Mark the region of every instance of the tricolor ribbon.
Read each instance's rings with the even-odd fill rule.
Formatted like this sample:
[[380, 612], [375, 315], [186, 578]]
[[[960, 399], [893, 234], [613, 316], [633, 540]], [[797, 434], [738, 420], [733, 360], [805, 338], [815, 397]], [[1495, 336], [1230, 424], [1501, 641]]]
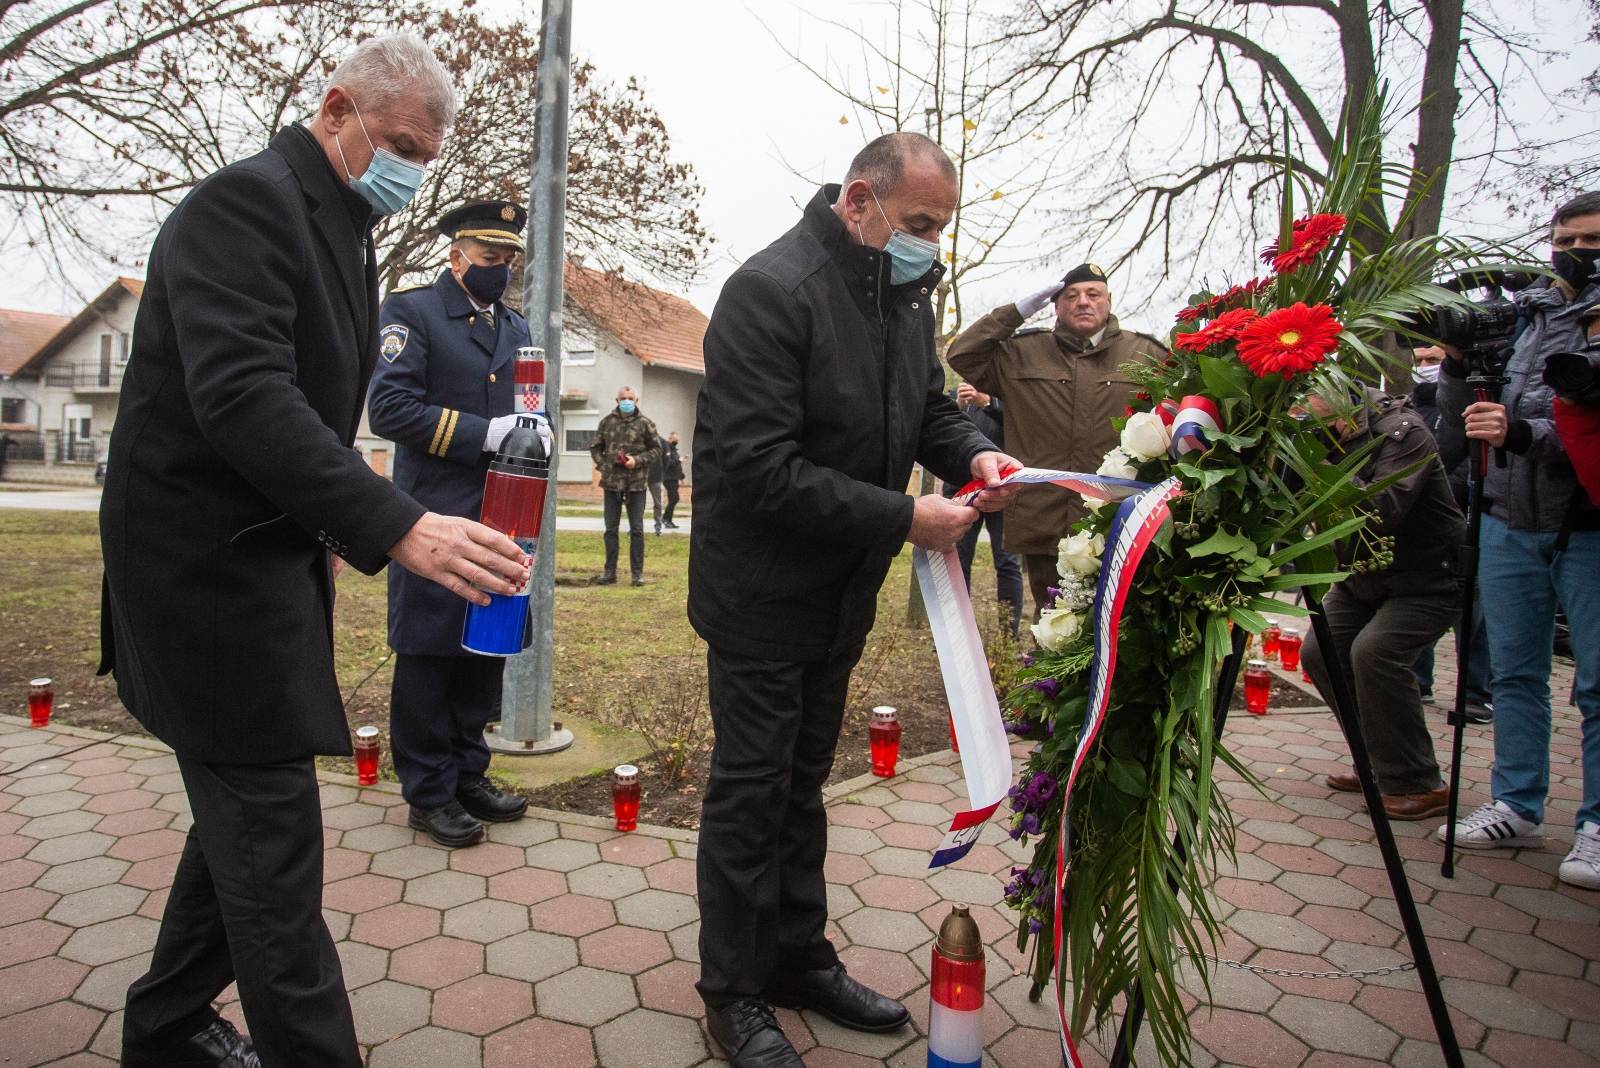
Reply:
[[1215, 402], [1209, 398], [1198, 395], [1188, 395], [1183, 397], [1172, 420], [1172, 439], [1168, 450], [1172, 458], [1178, 459], [1189, 453], [1208, 449], [1212, 441], [1206, 434], [1220, 432], [1221, 414]]

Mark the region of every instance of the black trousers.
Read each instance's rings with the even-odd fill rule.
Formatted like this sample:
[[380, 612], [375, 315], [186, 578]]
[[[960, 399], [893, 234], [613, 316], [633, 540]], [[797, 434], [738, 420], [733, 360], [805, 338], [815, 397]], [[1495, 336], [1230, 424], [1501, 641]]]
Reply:
[[1049, 597], [1048, 589], [1059, 585], [1058, 556], [1054, 554], [1037, 554], [1029, 553], [1023, 555], [1029, 590], [1034, 605], [1032, 619], [1036, 623]]
[[645, 553], [644, 516], [645, 490], [604, 490], [604, 523], [605, 569], [609, 574], [616, 571], [619, 552], [619, 525], [625, 497], [629, 528], [631, 573], [638, 575], [643, 573]]
[[321, 913], [323, 866], [322, 823], [314, 764], [310, 757], [278, 764], [244, 765], [208, 764], [177, 757], [194, 818], [175, 876], [148, 972], [129, 987], [123, 1029], [123, 1044], [133, 1050], [183, 1039], [206, 1026], [214, 1016], [212, 1001], [236, 980], [249, 1033], [265, 1068], [359, 1068], [361, 1062], [339, 959]]
[[709, 695], [715, 738], [703, 809], [697, 865], [700, 914], [701, 996], [713, 1009], [746, 997], [761, 997], [776, 973], [829, 968], [839, 959], [824, 933], [828, 907], [823, 869], [827, 846], [827, 822], [820, 790], [832, 767], [850, 674], [862, 650], [824, 661], [804, 663], [765, 661], [711, 648], [708, 652]]
[[680, 499], [679, 488], [679, 481], [669, 480], [663, 483], [666, 497], [666, 505], [663, 515], [663, 522], [668, 523], [672, 522], [674, 511]]
[[1016, 554], [1003, 550], [1003, 511], [983, 512], [979, 521], [971, 525], [956, 547], [966, 583], [970, 591], [972, 565], [981, 530], [988, 529], [996, 576], [997, 600], [1011, 605], [1010, 621], [1011, 634], [1014, 638], [1019, 630], [1023, 597], [1023, 579], [1021, 558]]
[[499, 712], [504, 658], [487, 656], [429, 656], [396, 654], [390, 708], [391, 748], [395, 769], [401, 780], [403, 797], [412, 805], [429, 810], [443, 805], [455, 797], [459, 777], [483, 775], [491, 757], [483, 736], [484, 728]]
[[[1460, 612], [1455, 594], [1392, 596], [1374, 601], [1354, 597], [1342, 583], [1329, 590], [1322, 605], [1350, 691], [1355, 695], [1360, 721], [1380, 790], [1391, 795], [1423, 793], [1444, 785], [1423, 711], [1418, 683], [1412, 668], [1421, 650], [1434, 645]], [[1307, 635], [1302, 655], [1306, 670], [1331, 707], [1331, 687], [1324, 657], [1313, 632]]]

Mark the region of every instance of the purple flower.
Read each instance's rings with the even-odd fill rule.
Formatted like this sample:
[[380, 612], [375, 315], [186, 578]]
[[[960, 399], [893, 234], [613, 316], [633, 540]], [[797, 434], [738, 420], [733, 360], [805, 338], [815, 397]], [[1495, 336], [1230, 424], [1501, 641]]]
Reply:
[[1060, 595], [1060, 591], [1059, 587], [1053, 586], [1047, 586], [1046, 595], [1047, 593], [1047, 602], [1046, 607], [1050, 608], [1054, 607]]
[[1032, 684], [1032, 688], [1052, 700], [1058, 697], [1060, 690], [1060, 682], [1053, 678], [1047, 677], [1035, 680]]
[[1028, 921], [1028, 928], [1031, 934], [1039, 934], [1043, 929], [1043, 924], [1041, 920], [1037, 918], [1030, 918]]
[[1041, 823], [1039, 817], [1035, 814], [1030, 812], [1023, 816], [1021, 823], [1023, 833], [1029, 835], [1037, 835], [1041, 828]]
[[1040, 803], [1046, 802], [1053, 797], [1057, 787], [1057, 783], [1054, 777], [1046, 773], [1041, 772], [1035, 774], [1028, 787], [1028, 792]]
[[1023, 666], [1032, 666], [1034, 659], [1031, 653], [1024, 653], [1021, 660]]

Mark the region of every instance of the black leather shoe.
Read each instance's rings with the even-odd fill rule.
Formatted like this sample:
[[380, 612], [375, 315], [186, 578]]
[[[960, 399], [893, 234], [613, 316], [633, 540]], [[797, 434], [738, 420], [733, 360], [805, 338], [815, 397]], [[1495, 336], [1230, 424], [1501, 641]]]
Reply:
[[760, 1000], [746, 999], [718, 1009], [707, 1008], [707, 1030], [723, 1050], [732, 1068], [803, 1068], [803, 1062], [777, 1023], [770, 1008]]
[[631, 580], [631, 585], [634, 587], [642, 587], [646, 585], [646, 579], [642, 573], [634, 573]]
[[407, 824], [414, 829], [424, 832], [437, 843], [448, 848], [467, 846], [480, 842], [485, 834], [485, 829], [479, 821], [468, 814], [459, 801], [451, 801], [436, 809], [426, 810], [411, 805]]
[[157, 1048], [132, 1048], [124, 1046], [121, 1057], [122, 1068], [261, 1068], [261, 1063], [249, 1039], [240, 1035], [228, 1021], [218, 1017], [202, 1030], [182, 1041]]
[[768, 992], [768, 999], [774, 1005], [815, 1011], [843, 1027], [866, 1032], [879, 1033], [897, 1030], [909, 1022], [909, 1014], [903, 1004], [876, 992], [848, 976], [842, 963], [827, 969], [796, 973], [779, 979]]
[[503, 792], [484, 776], [462, 777], [458, 784], [456, 798], [469, 815], [483, 822], [512, 822], [522, 818], [528, 806], [527, 799]]
[[597, 585], [611, 585], [616, 584], [617, 580], [616, 572], [613, 570], [608, 570], [599, 575], [595, 576], [591, 578], [591, 583]]

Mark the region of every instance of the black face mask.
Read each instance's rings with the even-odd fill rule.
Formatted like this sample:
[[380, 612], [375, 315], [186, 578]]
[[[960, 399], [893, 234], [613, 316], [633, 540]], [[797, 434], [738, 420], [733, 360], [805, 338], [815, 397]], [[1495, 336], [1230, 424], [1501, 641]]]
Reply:
[[483, 266], [476, 264], [469, 264], [461, 279], [463, 286], [475, 299], [484, 304], [491, 304], [499, 300], [509, 285], [511, 270], [509, 265]]
[[1552, 267], [1556, 274], [1576, 291], [1581, 291], [1596, 277], [1597, 269], [1600, 265], [1600, 249], [1592, 248], [1575, 248], [1552, 252]]

